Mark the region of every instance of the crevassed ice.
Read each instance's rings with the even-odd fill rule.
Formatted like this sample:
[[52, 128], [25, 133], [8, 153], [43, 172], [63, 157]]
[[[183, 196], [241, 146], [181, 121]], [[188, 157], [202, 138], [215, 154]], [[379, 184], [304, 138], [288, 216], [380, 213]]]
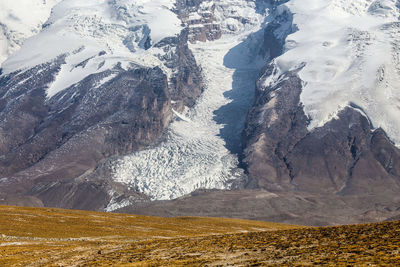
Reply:
[[[233, 186], [231, 182], [243, 175], [243, 170], [237, 168], [238, 164], [238, 156], [226, 148], [226, 142], [219, 132], [228, 125], [230, 137], [237, 141], [236, 145], [240, 146], [240, 136], [248, 108], [252, 105], [254, 90], [254, 86], [260, 66], [256, 64], [259, 46], [262, 42], [263, 33], [261, 32], [253, 38], [246, 38], [252, 33], [259, 30], [263, 21], [263, 16], [255, 12], [255, 5], [252, 1], [235, 1], [214, 1], [216, 5], [216, 15], [219, 20], [225, 20], [230, 16], [237, 19], [244, 18], [250, 22], [245, 25], [239, 23], [235, 33], [230, 36], [228, 27], [224, 29], [225, 33], [222, 39], [213, 42], [199, 43], [190, 46], [197, 61], [202, 67], [206, 82], [206, 88], [195, 107], [178, 117], [182, 118], [175, 121], [169, 127], [166, 141], [153, 148], [138, 152], [123, 158], [116, 162], [114, 170], [114, 177], [115, 181], [127, 184], [148, 195], [153, 199], [173, 199], [189, 193], [199, 188], [227, 189]], [[245, 39], [243, 49], [231, 50]], [[233, 95], [234, 101], [230, 98], [228, 92]]]

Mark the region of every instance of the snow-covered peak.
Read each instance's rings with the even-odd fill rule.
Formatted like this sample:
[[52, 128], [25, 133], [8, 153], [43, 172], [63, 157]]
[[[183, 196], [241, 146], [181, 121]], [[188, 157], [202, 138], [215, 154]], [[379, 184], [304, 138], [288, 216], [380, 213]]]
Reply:
[[362, 109], [370, 119], [374, 127], [382, 127], [394, 142], [400, 145], [400, 121], [398, 117], [400, 104], [400, 47], [399, 41], [400, 33], [398, 0], [292, 0], [285, 4], [294, 15], [294, 23], [299, 30], [286, 39], [286, 52], [280, 57], [275, 60], [277, 68], [275, 80], [279, 79], [280, 74], [304, 66], [299, 73], [300, 77], [304, 82], [304, 86], [301, 98], [305, 111], [311, 118], [310, 129], [321, 126], [336, 116], [339, 111], [350, 104], [354, 104]]
[[2, 66], [5, 74], [28, 68], [51, 61], [60, 56], [65, 56], [65, 62], [53, 83], [49, 85], [47, 92], [49, 98], [62, 90], [78, 82], [89, 75], [109, 69], [118, 64], [122, 67], [127, 67], [132, 63], [148, 66], [157, 66], [161, 64], [155, 55], [159, 49], [151, 47], [164, 38], [170, 36], [177, 36], [181, 30], [180, 21], [172, 10], [174, 0], [111, 0], [64, 0], [55, 6], [43, 30], [37, 35], [27, 40], [21, 50], [8, 59]]
[[39, 32], [50, 15], [52, 7], [62, 0], [2, 0], [0, 3], [0, 64], [6, 60], [9, 55], [18, 50], [23, 43], [25, 39], [30, 37]]

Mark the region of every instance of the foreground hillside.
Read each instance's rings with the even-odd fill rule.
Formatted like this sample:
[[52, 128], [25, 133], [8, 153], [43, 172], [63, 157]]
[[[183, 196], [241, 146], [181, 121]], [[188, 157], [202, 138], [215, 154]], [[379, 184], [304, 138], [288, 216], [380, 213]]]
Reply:
[[[47, 265], [52, 264], [65, 265], [89, 263], [115, 253], [117, 260], [119, 251], [126, 251], [130, 254], [133, 246], [141, 246], [148, 243], [154, 245], [163, 240], [170, 240], [175, 243], [182, 238], [192, 240], [213, 235], [219, 235], [234, 233], [288, 229], [296, 228], [295, 226], [253, 221], [212, 218], [196, 218], [192, 217], [164, 218], [118, 214], [52, 209], [28, 208], [0, 206], [0, 266], [15, 265]], [[140, 261], [139, 257], [134, 261]]]
[[249, 265], [256, 266], [261, 265], [326, 264], [330, 263], [355, 264], [386, 264], [394, 266], [400, 264], [400, 222], [390, 222], [374, 224], [320, 228], [306, 228], [298, 226], [252, 221], [229, 219], [184, 217], [176, 218], [163, 218], [129, 215], [50, 209], [25, 208], [0, 206], [0, 265], [32, 265], [36, 266], [49, 265], [67, 266], [76, 265], [175, 265]]

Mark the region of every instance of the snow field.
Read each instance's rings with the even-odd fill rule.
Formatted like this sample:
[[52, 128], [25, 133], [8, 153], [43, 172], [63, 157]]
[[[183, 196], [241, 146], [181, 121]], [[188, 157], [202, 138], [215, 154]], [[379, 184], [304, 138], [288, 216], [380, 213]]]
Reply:
[[52, 7], [62, 0], [2, 0], [0, 3], [0, 65], [13, 53], [18, 50], [26, 39], [36, 34], [41, 30], [42, 26], [46, 21], [49, 18]]
[[350, 1], [338, 0], [291, 0], [286, 5], [294, 15], [294, 23], [299, 30], [287, 38], [287, 52], [276, 59], [277, 73], [274, 78], [269, 77], [265, 85], [279, 78], [279, 75], [289, 70], [295, 69], [305, 63], [304, 68], [298, 73], [304, 84], [301, 98], [306, 114], [312, 118], [309, 130], [322, 126], [337, 115], [340, 110], [352, 103], [360, 106], [369, 118], [375, 128], [382, 127], [396, 144], [400, 145], [400, 121], [398, 117], [400, 110], [400, 90], [398, 86], [400, 83], [399, 44], [400, 30], [398, 25], [399, 11], [395, 0], [368, 1], [354, 0]]

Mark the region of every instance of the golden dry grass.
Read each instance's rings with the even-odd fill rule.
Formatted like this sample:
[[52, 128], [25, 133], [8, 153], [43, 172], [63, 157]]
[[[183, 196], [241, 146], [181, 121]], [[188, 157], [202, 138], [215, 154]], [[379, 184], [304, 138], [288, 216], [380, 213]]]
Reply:
[[50, 209], [22, 208], [0, 206], [0, 266], [74, 266], [184, 266], [297, 266], [323, 265], [346, 266], [350, 265], [361, 266], [400, 266], [400, 222], [389, 222], [374, 224], [316, 228], [232, 219], [182, 217], [178, 218], [163, 218], [129, 215]]
[[[7, 265], [33, 266], [48, 265], [79, 265], [97, 258], [101, 255], [130, 248], [134, 244], [141, 242], [152, 242], [156, 240], [168, 240], [178, 238], [190, 238], [231, 233], [278, 230], [295, 228], [296, 226], [254, 221], [231, 219], [190, 217], [164, 218], [132, 215], [53, 209], [28, 208], [22, 207], [0, 206], [0, 266]], [[102, 254], [98, 254], [100, 250]]]

